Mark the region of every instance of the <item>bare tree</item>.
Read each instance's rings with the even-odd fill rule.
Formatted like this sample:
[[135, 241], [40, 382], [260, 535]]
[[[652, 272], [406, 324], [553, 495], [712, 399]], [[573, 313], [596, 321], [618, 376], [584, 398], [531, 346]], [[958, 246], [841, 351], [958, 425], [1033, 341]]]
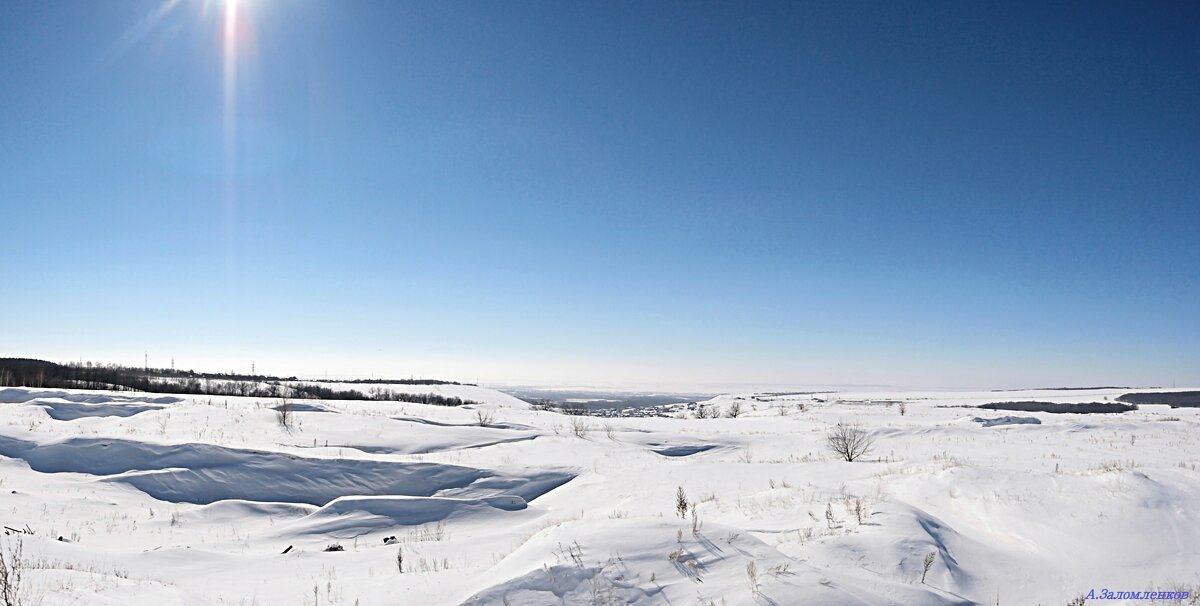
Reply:
[[901, 416], [905, 416], [907, 411], [907, 407], [905, 402], [901, 401], [899, 405], [899, 411], [901, 415]]
[[848, 462], [852, 462], [869, 453], [873, 445], [873, 438], [860, 424], [840, 421], [826, 434], [826, 441], [828, 449]]
[[494, 412], [480, 408], [476, 410], [476, 414], [478, 425], [482, 427], [489, 427], [493, 423], [495, 416]]
[[737, 418], [742, 412], [742, 407], [740, 402], [735, 400], [735, 401], [731, 403], [728, 409], [727, 414], [729, 418]]
[[280, 426], [287, 431], [291, 431], [294, 419], [294, 406], [287, 398], [281, 399], [280, 404], [275, 407], [276, 414], [276, 418]]

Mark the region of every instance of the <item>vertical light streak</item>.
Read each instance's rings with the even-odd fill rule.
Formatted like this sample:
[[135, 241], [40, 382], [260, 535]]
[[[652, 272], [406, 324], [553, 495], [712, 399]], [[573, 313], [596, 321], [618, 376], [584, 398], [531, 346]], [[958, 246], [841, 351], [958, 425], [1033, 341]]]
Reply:
[[237, 0], [225, 0], [224, 5], [223, 62], [223, 150], [224, 210], [227, 263], [233, 264], [236, 221], [236, 200], [237, 194], [235, 181], [237, 168], [237, 114], [238, 4]]

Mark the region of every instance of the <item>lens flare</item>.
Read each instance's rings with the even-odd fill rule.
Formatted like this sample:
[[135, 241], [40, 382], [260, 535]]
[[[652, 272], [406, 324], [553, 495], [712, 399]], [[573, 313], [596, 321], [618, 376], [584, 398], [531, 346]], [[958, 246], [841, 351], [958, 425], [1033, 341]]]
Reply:
[[230, 180], [236, 165], [237, 78], [238, 42], [238, 0], [226, 0], [224, 4], [223, 53], [223, 106], [224, 144], [226, 179]]
[[121, 34], [92, 64], [93, 70], [104, 68], [114, 63], [152, 32], [168, 15], [179, 4], [180, 0], [168, 0], [150, 12]]
[[225, 249], [226, 263], [231, 267], [236, 264], [235, 251], [237, 216], [237, 196], [236, 177], [238, 164], [237, 101], [239, 46], [240, 35], [239, 26], [240, 9], [238, 0], [225, 0], [222, 7], [224, 11], [223, 46], [223, 209], [225, 232]]
[[[246, 134], [239, 134], [239, 68], [245, 73], [246, 54], [253, 51], [254, 13], [259, 12], [262, 4], [243, 0], [204, 0], [195, 4], [174, 0], [164, 0], [127, 29], [94, 60], [93, 70], [105, 69], [113, 65], [133, 48], [161, 27], [178, 8], [184, 6], [198, 6], [198, 23], [214, 33], [214, 47], [210, 57], [219, 57], [221, 64], [220, 158], [223, 185], [221, 199], [227, 260], [232, 262], [233, 248], [236, 239], [237, 181], [240, 170], [239, 149]], [[215, 140], [218, 135], [215, 125], [200, 139]], [[205, 159], [215, 165], [217, 153], [215, 149]]]

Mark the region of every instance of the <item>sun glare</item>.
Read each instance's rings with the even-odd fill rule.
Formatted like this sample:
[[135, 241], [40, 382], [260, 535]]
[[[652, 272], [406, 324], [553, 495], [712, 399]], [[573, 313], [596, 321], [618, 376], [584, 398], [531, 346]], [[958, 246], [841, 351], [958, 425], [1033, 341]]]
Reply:
[[234, 109], [235, 97], [238, 44], [238, 0], [225, 0], [224, 7], [223, 52], [224, 96], [225, 110], [227, 115]]

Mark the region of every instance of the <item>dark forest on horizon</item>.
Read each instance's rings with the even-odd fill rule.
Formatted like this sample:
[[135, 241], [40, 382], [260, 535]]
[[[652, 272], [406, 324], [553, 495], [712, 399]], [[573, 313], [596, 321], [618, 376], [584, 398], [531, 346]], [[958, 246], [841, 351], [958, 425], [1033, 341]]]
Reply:
[[[94, 390], [132, 391], [194, 395], [312, 399], [397, 401], [447, 406], [476, 405], [474, 401], [428, 393], [408, 393], [377, 387], [362, 391], [355, 389], [340, 390], [290, 377], [228, 373], [208, 373], [170, 369], [135, 368], [117, 364], [105, 364], [89, 362], [60, 364], [43, 360], [20, 358], [0, 358], [0, 387], [64, 388]], [[329, 382], [357, 384], [462, 385], [457, 382], [427, 379], [389, 380], [374, 379], [349, 381], [325, 381]]]

